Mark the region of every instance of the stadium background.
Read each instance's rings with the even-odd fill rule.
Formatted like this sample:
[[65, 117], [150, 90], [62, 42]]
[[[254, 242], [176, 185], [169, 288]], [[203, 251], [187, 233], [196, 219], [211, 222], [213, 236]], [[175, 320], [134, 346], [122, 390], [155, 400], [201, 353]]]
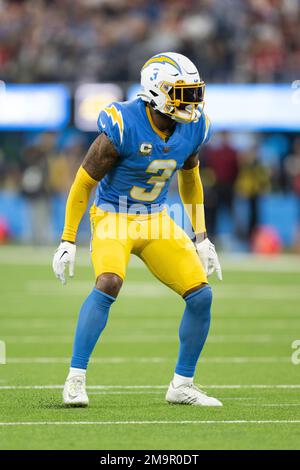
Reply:
[[[0, 449], [299, 449], [300, 431], [299, 369], [300, 365], [299, 269], [299, 253], [300, 131], [300, 0], [110, 0], [0, 1], [0, 241], [0, 400]], [[94, 282], [88, 247], [89, 225], [86, 217], [80, 229], [74, 278], [63, 287], [53, 275], [51, 264], [54, 248], [58, 243], [63, 222], [66, 196], [75, 172], [96, 132], [95, 123], [100, 108], [108, 101], [136, 95], [140, 65], [153, 54], [169, 50], [182, 52], [195, 61], [207, 83], [206, 109], [213, 122], [214, 136], [201, 154], [209, 236], [217, 242], [223, 273], [222, 283], [211, 275], [214, 298], [211, 330], [194, 380], [205, 391], [221, 400], [225, 406], [218, 408], [168, 406], [163, 398], [172, 375], [178, 350], [178, 328], [185, 303], [175, 293], [157, 281], [138, 258], [132, 257], [121, 294], [113, 306], [107, 326], [94, 351], [87, 377], [90, 406], [86, 409], [65, 409], [62, 405], [61, 392], [69, 364], [78, 311]], [[168, 201], [178, 200], [175, 177]], [[282, 249], [285, 253], [275, 256], [257, 256], [252, 253], [276, 253]]]
[[[198, 0], [155, 1], [127, 0], [53, 1], [40, 0], [36, 1], [0, 1], [0, 77], [2, 84], [0, 119], [0, 239], [3, 244], [12, 241], [30, 244], [52, 244], [57, 242], [63, 224], [65, 199], [74, 174], [95, 134], [95, 122], [99, 109], [109, 101], [128, 99], [138, 81], [140, 68], [147, 58], [158, 52], [172, 50], [185, 54], [195, 62], [207, 84], [207, 108], [209, 113], [209, 89], [217, 86], [219, 94], [213, 101], [218, 109], [218, 97], [227, 96], [227, 102], [220, 101], [221, 117], [214, 122], [215, 132], [211, 142], [202, 151], [202, 176], [205, 188], [208, 232], [223, 250], [240, 251], [276, 252], [282, 249], [300, 251], [299, 219], [300, 207], [300, 116], [299, 98], [292, 102], [293, 93], [298, 93], [292, 86], [300, 72], [299, 2], [295, 0]], [[229, 120], [230, 105], [238, 89], [234, 84], [247, 84], [246, 93], [259, 88], [260, 84], [268, 84], [271, 101], [265, 106], [254, 99], [249, 122], [238, 126], [247, 112], [242, 95]], [[49, 92], [45, 114], [41, 116], [42, 105], [37, 104], [38, 97]], [[88, 239], [88, 222], [85, 218], [80, 231], [81, 242]], [[289, 111], [283, 110], [287, 105], [281, 98], [280, 91], [284, 83]], [[178, 200], [175, 180], [168, 201]], [[284, 117], [291, 109], [295, 118], [286, 123]], [[283, 116], [280, 124], [274, 124], [274, 115]], [[260, 124], [259, 117], [263, 112], [266, 120]], [[34, 108], [31, 116], [26, 106]], [[24, 112], [18, 105], [23, 102]], [[5, 97], [13, 97], [5, 103]]]

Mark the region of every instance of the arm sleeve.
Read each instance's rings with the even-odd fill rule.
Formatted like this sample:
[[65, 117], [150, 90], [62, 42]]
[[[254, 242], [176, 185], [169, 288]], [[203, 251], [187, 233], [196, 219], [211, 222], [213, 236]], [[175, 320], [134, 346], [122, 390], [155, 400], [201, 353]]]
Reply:
[[195, 167], [187, 170], [183, 169], [178, 171], [178, 183], [180, 196], [190, 220], [195, 233], [198, 234], [206, 232], [204, 208], [204, 193], [199, 171], [199, 164]]
[[66, 205], [65, 222], [62, 237], [63, 240], [71, 242], [75, 242], [78, 227], [85, 211], [87, 207], [91, 191], [95, 187], [98, 182], [91, 177], [81, 165], [78, 171], [70, 190]]

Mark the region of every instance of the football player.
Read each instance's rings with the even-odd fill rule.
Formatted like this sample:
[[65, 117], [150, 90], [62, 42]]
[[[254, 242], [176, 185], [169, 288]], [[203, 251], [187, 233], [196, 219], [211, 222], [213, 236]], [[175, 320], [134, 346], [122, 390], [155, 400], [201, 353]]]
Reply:
[[[87, 207], [91, 191], [97, 185], [95, 200], [90, 212], [92, 234], [91, 254], [95, 275], [95, 286], [82, 305], [77, 324], [70, 370], [65, 383], [63, 394], [64, 404], [74, 406], [87, 406], [89, 401], [86, 391], [86, 369], [95, 345], [107, 322], [111, 305], [116, 299], [122, 286], [131, 252], [140, 257], [155, 276], [185, 299], [185, 308], [179, 329], [180, 347], [174, 375], [166, 395], [166, 400], [171, 403], [210, 406], [222, 406], [221, 402], [207, 395], [193, 384], [193, 379], [197, 363], [209, 331], [212, 299], [212, 291], [206, 277], [214, 271], [222, 278], [221, 268], [214, 246], [207, 237], [205, 228], [203, 190], [199, 172], [198, 151], [209, 140], [211, 132], [209, 118], [203, 113], [205, 85], [193, 63], [185, 56], [175, 53], [163, 53], [154, 56], [146, 62], [141, 71], [141, 92], [138, 98], [127, 102], [114, 102], [100, 112], [98, 122], [99, 134], [90, 147], [78, 171], [67, 200], [65, 222], [62, 239], [53, 259], [53, 268], [56, 276], [65, 284], [65, 267], [69, 264], [69, 275], [73, 277], [76, 248], [75, 242], [78, 226]], [[164, 205], [171, 178], [177, 170], [180, 195], [189, 215], [196, 236], [194, 244], [187, 235], [169, 216]]]

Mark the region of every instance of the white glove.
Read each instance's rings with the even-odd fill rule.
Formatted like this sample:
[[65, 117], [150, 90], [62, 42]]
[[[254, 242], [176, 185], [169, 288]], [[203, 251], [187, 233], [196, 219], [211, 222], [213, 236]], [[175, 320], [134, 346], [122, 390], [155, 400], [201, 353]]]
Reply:
[[218, 279], [222, 281], [222, 271], [220, 263], [215, 248], [214, 244], [207, 238], [202, 241], [195, 244], [197, 252], [202, 263], [207, 276], [209, 276], [215, 271], [216, 271]]
[[66, 284], [65, 271], [66, 265], [69, 265], [69, 276], [72, 277], [74, 276], [74, 270], [76, 250], [76, 245], [66, 241], [62, 241], [54, 254], [53, 261], [52, 265], [55, 276], [63, 283], [61, 284]]

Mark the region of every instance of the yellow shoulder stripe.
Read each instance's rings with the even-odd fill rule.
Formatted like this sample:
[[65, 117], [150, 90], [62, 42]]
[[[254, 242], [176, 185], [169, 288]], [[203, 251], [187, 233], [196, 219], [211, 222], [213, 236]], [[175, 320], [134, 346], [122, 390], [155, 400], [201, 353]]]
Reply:
[[120, 137], [120, 142], [122, 143], [123, 138], [124, 124], [122, 115], [121, 111], [116, 108], [114, 104], [110, 106], [105, 108], [104, 111], [110, 118], [111, 116], [113, 126], [116, 125], [118, 126]]

